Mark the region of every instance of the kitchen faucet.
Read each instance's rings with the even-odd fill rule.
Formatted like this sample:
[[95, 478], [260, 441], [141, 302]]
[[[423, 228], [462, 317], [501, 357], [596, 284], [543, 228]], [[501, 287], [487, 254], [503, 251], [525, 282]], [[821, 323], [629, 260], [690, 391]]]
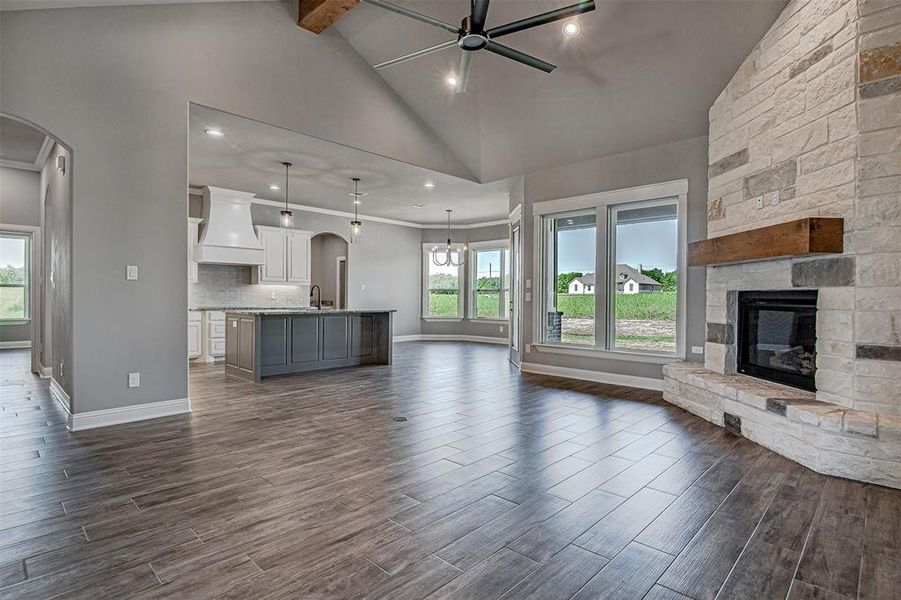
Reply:
[[312, 297], [314, 288], [317, 292], [317, 297], [316, 308], [320, 311], [322, 306], [321, 303], [321, 290], [319, 286], [314, 284], [310, 289], [310, 295], [312, 300]]

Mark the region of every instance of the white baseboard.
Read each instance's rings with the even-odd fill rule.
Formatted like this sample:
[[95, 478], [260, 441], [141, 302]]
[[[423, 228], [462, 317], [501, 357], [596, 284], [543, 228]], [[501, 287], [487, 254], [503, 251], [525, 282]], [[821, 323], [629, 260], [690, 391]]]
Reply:
[[189, 397], [170, 400], [80, 413], [70, 414], [68, 425], [69, 431], [77, 431], [158, 418], [180, 414], [191, 413], [191, 405]]
[[521, 372], [555, 376], [586, 381], [661, 391], [663, 388], [663, 380], [645, 377], [564, 367], [528, 362], [523, 362], [520, 367]]
[[31, 341], [27, 340], [21, 341], [0, 341], [0, 349], [30, 349], [32, 345]]
[[39, 376], [42, 378], [51, 378], [52, 376], [52, 367], [45, 367], [41, 366], [39, 369]]
[[486, 343], [504, 345], [509, 345], [509, 340], [505, 337], [498, 337], [448, 334], [413, 334], [415, 335], [396, 336], [392, 339], [396, 343], [400, 342], [419, 341], [452, 341], [467, 342]]
[[70, 405], [71, 405], [69, 396], [66, 392], [56, 380], [52, 378], [52, 373], [49, 375], [51, 376], [49, 390], [51, 395], [61, 406], [67, 414], [71, 417]]

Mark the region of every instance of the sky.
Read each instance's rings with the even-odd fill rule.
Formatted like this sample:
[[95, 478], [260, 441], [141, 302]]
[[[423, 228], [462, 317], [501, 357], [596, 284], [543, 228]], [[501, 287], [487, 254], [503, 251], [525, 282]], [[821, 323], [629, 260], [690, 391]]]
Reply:
[[22, 239], [0, 238], [0, 266], [5, 267], [9, 265], [16, 267], [20, 267], [24, 266], [24, 243]]
[[[672, 271], [676, 269], [677, 220], [617, 225], [617, 263], [624, 263], [636, 268], [640, 264], [646, 269], [655, 267], [665, 271]], [[596, 228], [560, 231], [558, 247], [558, 273], [573, 272], [591, 273], [595, 271]]]

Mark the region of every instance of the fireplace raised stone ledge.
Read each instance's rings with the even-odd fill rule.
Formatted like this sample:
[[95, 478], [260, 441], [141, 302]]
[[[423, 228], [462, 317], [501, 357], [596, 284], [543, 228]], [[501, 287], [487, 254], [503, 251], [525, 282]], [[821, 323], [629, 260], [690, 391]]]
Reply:
[[755, 442], [820, 473], [864, 481], [901, 489], [901, 417], [851, 409], [833, 403], [818, 401], [813, 393], [739, 374], [730, 375], [714, 372], [690, 361], [665, 365], [664, 399], [717, 425], [724, 426], [724, 414], [740, 417], [741, 435]]

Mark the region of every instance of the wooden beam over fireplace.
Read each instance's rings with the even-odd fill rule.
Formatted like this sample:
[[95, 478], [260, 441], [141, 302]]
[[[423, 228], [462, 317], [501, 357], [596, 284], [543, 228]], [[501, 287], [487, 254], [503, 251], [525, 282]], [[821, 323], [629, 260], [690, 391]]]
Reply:
[[337, 22], [343, 15], [359, 4], [360, 0], [299, 0], [298, 25], [307, 30], [318, 34]]
[[717, 265], [811, 255], [843, 252], [843, 219], [828, 217], [809, 217], [788, 222], [689, 243], [688, 260], [690, 266]]

